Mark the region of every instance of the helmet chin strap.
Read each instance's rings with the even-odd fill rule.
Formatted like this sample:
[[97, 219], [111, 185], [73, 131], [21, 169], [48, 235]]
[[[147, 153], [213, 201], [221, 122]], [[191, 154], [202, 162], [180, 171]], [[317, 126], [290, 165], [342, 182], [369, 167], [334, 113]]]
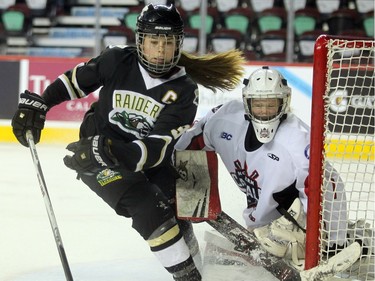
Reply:
[[167, 78], [171, 76], [177, 72], [178, 70], [179, 69], [175, 67], [173, 68], [169, 71], [165, 73], [155, 73], [145, 68], [145, 69], [149, 75], [153, 78]]
[[285, 113], [280, 119], [280, 123], [286, 119], [287, 117], [287, 113]]
[[249, 120], [249, 125], [247, 131], [245, 139], [245, 147], [246, 151], [250, 151], [248, 152], [254, 151], [260, 148], [263, 144], [263, 143], [259, 141], [255, 133], [254, 132], [254, 128], [252, 123], [250, 119], [249, 119], [247, 115], [244, 115], [245, 118], [248, 122]]

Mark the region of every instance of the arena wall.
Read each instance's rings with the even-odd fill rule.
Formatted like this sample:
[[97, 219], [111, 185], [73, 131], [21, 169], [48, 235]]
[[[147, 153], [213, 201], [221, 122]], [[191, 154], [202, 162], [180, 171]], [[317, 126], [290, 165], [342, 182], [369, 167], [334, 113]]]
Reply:
[[[73, 58], [75, 59], [59, 58], [15, 57], [4, 56], [0, 58], [0, 84], [2, 85], [0, 109], [0, 142], [15, 142], [16, 140], [12, 133], [10, 123], [13, 115], [17, 107], [19, 93], [27, 89], [33, 92], [40, 93], [63, 72], [86, 60], [85, 58]], [[85, 98], [67, 102], [55, 107], [48, 112], [46, 125], [41, 138], [41, 143], [69, 142], [77, 139], [79, 124], [84, 114], [92, 102], [98, 98], [98, 90]], [[276, 64], [256, 62], [250, 62], [245, 66], [246, 74], [244, 78], [249, 76], [252, 71], [264, 65], [269, 65], [276, 68], [281, 71], [288, 81], [293, 90], [292, 99], [292, 110], [307, 123], [310, 123], [311, 90], [312, 72], [312, 66], [308, 64]], [[239, 85], [234, 91], [214, 93], [200, 86], [200, 104], [198, 109], [197, 118], [201, 117], [211, 108], [232, 99], [241, 99], [243, 85]]]

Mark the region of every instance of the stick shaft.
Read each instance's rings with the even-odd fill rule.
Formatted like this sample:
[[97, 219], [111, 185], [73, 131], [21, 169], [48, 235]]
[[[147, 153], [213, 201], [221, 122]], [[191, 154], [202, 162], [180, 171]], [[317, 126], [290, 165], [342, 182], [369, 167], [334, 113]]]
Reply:
[[48, 192], [44, 177], [39, 159], [33, 137], [31, 131], [27, 131], [26, 134], [27, 139], [32, 157], [37, 175], [37, 176], [43, 197], [45, 205], [54, 237], [59, 254], [62, 265], [64, 270], [65, 276], [67, 281], [73, 281], [72, 275], [66, 255], [60, 233], [55, 216], [50, 198]]

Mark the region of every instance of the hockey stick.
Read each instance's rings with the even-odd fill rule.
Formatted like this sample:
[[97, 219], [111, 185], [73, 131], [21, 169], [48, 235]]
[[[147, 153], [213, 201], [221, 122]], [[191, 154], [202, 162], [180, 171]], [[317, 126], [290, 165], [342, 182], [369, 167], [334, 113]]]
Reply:
[[235, 245], [234, 250], [247, 255], [254, 265], [262, 266], [273, 275], [281, 281], [300, 281], [301, 279], [299, 272], [288, 264], [281, 258], [269, 254], [261, 245], [256, 238], [254, 234], [249, 231], [224, 212], [221, 212], [216, 220], [207, 220], [206, 222], [210, 225], [231, 242]]
[[28, 130], [26, 133], [26, 137], [28, 142], [38, 179], [41, 190], [48, 215], [51, 226], [54, 236], [57, 247], [64, 271], [65, 275], [67, 281], [73, 281], [73, 279], [68, 262], [62, 241], [57, 223], [54, 213], [51, 201], [48, 193], [47, 188], [41, 167], [34, 140], [32, 133]]
[[[263, 267], [281, 281], [313, 281], [328, 280], [336, 274], [345, 270], [351, 266], [360, 257], [361, 247], [357, 242], [353, 243], [334, 256], [329, 259], [325, 262], [311, 269], [300, 272], [291, 266], [283, 259], [270, 254], [263, 248], [254, 235], [223, 211], [216, 220], [210, 220], [206, 222], [210, 225], [231, 242], [234, 246], [231, 250], [242, 254], [247, 255], [247, 259], [251, 264]], [[214, 243], [216, 241], [218, 245], [226, 245], [220, 242], [220, 237], [206, 234], [206, 241]]]

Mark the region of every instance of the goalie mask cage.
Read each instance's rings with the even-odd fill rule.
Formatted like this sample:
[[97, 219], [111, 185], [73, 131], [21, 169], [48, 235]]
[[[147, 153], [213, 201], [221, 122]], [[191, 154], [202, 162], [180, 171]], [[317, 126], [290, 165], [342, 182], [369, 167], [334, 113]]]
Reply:
[[[324, 221], [322, 213], [331, 211], [324, 208], [331, 205], [322, 198], [335, 196], [325, 196], [328, 191], [324, 188], [328, 180], [323, 175], [329, 171], [324, 168], [328, 162], [338, 171], [345, 185], [347, 213], [348, 222], [344, 224], [354, 230], [363, 243], [361, 256], [359, 260], [344, 273], [340, 273], [339, 277], [357, 280], [374, 280], [374, 207], [375, 203], [374, 176], [374, 108], [375, 103], [374, 88], [374, 39], [364, 39], [323, 35], [315, 42], [314, 56], [312, 109], [311, 122], [310, 165], [308, 188], [308, 201], [305, 268], [308, 269], [322, 263], [336, 252], [338, 247], [326, 248], [336, 242], [328, 240], [329, 235], [323, 226], [329, 224]], [[347, 227], [347, 235], [353, 234]], [[350, 223], [358, 221], [356, 225]]]

